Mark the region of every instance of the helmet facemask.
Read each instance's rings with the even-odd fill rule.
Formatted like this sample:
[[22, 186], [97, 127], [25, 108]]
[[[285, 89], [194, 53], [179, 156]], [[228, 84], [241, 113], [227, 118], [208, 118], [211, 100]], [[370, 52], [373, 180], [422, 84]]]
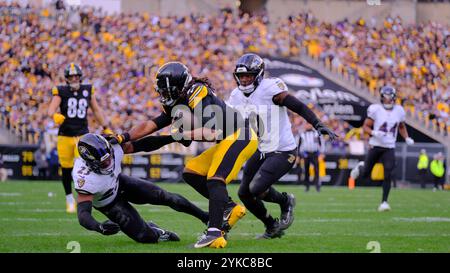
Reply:
[[165, 77], [165, 81], [161, 79], [157, 81], [157, 84], [155, 88], [158, 93], [160, 96], [160, 101], [163, 105], [168, 106], [170, 107], [175, 105], [179, 99], [183, 96], [185, 90], [189, 83], [192, 79], [192, 77], [189, 73], [183, 85], [184, 86], [177, 87], [179, 86], [172, 85], [170, 84], [169, 77]]
[[66, 81], [69, 87], [74, 91], [78, 91], [80, 89], [81, 83], [81, 77], [78, 75], [75, 75], [67, 77]]
[[395, 105], [396, 93], [395, 89], [391, 87], [387, 86], [386, 86], [382, 88], [380, 92], [380, 99], [382, 104], [385, 109], [389, 110], [393, 109], [394, 105]]
[[114, 150], [109, 142], [103, 137], [99, 135], [87, 134], [81, 138], [78, 145], [78, 149], [80, 156], [85, 162], [88, 167], [94, 172], [98, 174], [105, 175], [109, 175], [113, 173], [115, 168], [115, 161]]
[[[245, 94], [250, 94], [256, 89], [263, 79], [264, 75], [264, 62], [262, 58], [255, 54], [245, 54], [241, 56], [237, 62], [236, 67], [233, 74], [239, 90], [241, 90]], [[241, 75], [253, 75], [254, 77], [252, 83], [243, 83], [240, 78]]]

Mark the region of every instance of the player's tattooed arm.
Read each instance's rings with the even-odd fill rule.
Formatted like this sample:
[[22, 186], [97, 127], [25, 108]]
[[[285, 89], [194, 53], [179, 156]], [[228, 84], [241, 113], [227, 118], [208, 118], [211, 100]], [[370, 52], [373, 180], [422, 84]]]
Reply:
[[93, 195], [83, 194], [79, 193], [78, 198], [77, 212], [80, 225], [89, 230], [96, 231], [104, 235], [110, 235], [115, 234], [120, 231], [120, 227], [114, 222], [108, 220], [102, 223], [98, 223], [92, 215], [92, 205]]

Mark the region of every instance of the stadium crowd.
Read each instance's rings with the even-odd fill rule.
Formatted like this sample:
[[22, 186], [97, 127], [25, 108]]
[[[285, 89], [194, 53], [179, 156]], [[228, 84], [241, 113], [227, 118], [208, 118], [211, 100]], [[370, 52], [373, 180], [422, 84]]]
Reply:
[[[343, 21], [333, 24], [320, 22], [307, 13], [275, 22], [270, 26], [267, 17], [237, 16], [225, 11], [213, 16], [162, 17], [145, 13], [108, 15], [101, 10], [89, 7], [73, 8], [69, 10], [56, 9], [52, 6], [39, 9], [0, 2], [0, 113], [7, 118], [9, 126], [25, 125], [28, 132], [40, 132], [54, 130], [55, 126], [50, 118], [46, 117], [46, 112], [51, 96], [50, 90], [55, 84], [64, 82], [62, 70], [71, 61], [81, 64], [85, 78], [94, 85], [99, 104], [107, 113], [114, 131], [126, 130], [141, 121], [157, 115], [159, 111], [153, 79], [157, 68], [167, 61], [178, 60], [189, 65], [193, 74], [210, 78], [219, 96], [226, 97], [235, 86], [233, 77], [234, 63], [241, 54], [248, 51], [277, 56], [297, 56], [303, 49], [319, 59], [329, 61], [331, 65], [358, 77], [374, 90], [387, 83], [396, 85], [402, 102], [449, 125], [450, 85], [450, 36], [449, 27], [433, 23], [405, 27], [399, 18], [387, 18], [382, 27], [374, 27], [375, 22], [366, 22], [362, 19], [356, 22]], [[332, 117], [323, 117], [338, 134], [343, 135], [350, 129], [349, 125]], [[303, 121], [299, 118], [294, 121], [296, 130], [302, 126]], [[92, 120], [89, 126], [93, 129], [98, 127]], [[325, 115], [318, 110], [319, 117]]]

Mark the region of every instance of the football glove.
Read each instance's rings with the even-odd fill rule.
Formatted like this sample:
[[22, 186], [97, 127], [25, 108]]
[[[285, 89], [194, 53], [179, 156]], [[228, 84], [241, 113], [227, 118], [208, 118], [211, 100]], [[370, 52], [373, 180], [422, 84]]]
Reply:
[[120, 230], [120, 226], [117, 224], [109, 220], [106, 221], [100, 224], [99, 228], [100, 230], [99, 232], [104, 235], [112, 235], [118, 233]]
[[107, 135], [114, 135], [114, 133], [110, 128], [106, 127], [104, 127], [102, 133], [102, 134]]
[[125, 134], [116, 134], [106, 135], [104, 136], [107, 141], [111, 144], [113, 145], [117, 144], [121, 144], [129, 141], [130, 139], [130, 137], [128, 133], [123, 133]]
[[339, 137], [333, 131], [321, 122], [318, 122], [315, 127], [315, 128], [319, 134], [320, 135], [328, 135], [332, 141], [337, 139]]
[[414, 140], [411, 138], [409, 137], [405, 139], [407, 145], [413, 145], [414, 144]]
[[65, 118], [65, 116], [59, 113], [55, 113], [54, 115], [53, 113], [53, 119], [55, 123], [55, 124], [60, 125], [64, 122]]

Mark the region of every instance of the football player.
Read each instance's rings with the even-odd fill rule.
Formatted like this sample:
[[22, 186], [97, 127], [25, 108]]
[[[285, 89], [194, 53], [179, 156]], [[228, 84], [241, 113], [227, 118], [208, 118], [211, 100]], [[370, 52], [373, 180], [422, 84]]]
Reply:
[[390, 86], [385, 86], [380, 89], [380, 94], [381, 104], [373, 104], [368, 107], [367, 112], [367, 117], [364, 122], [363, 127], [364, 132], [370, 136], [369, 143], [370, 147], [364, 162], [359, 162], [355, 168], [351, 171], [350, 178], [355, 180], [360, 176], [367, 179], [371, 173], [373, 166], [378, 162], [382, 162], [384, 169], [384, 179], [382, 185], [382, 201], [378, 208], [378, 211], [389, 211], [391, 208], [387, 201], [391, 186], [391, 175], [395, 165], [395, 148], [398, 131], [405, 140], [408, 146], [414, 144], [414, 140], [409, 137], [405, 123], [405, 112], [402, 106], [395, 104], [396, 98], [396, 89]]
[[[245, 208], [235, 203], [229, 198], [226, 185], [237, 177], [239, 171], [243, 164], [257, 150], [257, 137], [238, 112], [232, 109], [216, 96], [208, 80], [192, 77], [188, 69], [184, 64], [177, 62], [169, 62], [160, 67], [156, 76], [156, 90], [159, 94], [164, 111], [157, 117], [152, 120], [145, 122], [120, 135], [116, 135], [111, 141], [121, 143], [138, 139], [172, 124], [173, 132], [178, 132], [179, 136], [185, 139], [191, 139], [203, 141], [213, 141], [217, 143], [197, 156], [188, 161], [183, 172], [183, 179], [203, 196], [209, 200], [209, 222], [207, 230], [194, 246], [198, 248], [206, 247], [219, 248], [225, 247], [227, 243], [224, 235], [237, 221], [245, 215]], [[214, 109], [219, 110], [209, 115], [198, 116], [194, 113], [203, 114], [208, 109]]]
[[[82, 136], [77, 144], [80, 157], [76, 159], [72, 174], [75, 188], [78, 194], [78, 204], [77, 208], [79, 223], [88, 230], [96, 231], [105, 235], [116, 234], [120, 229], [128, 236], [139, 243], [155, 243], [159, 241], [180, 241], [175, 233], [159, 228], [156, 224], [145, 222], [131, 204], [148, 204], [169, 206], [175, 210], [193, 215], [206, 224], [208, 220], [208, 213], [201, 210], [181, 195], [168, 192], [148, 181], [121, 174], [121, 163], [124, 151], [120, 145], [111, 145], [105, 138], [100, 135], [88, 133]], [[110, 219], [103, 223], [96, 222], [91, 213], [93, 206]], [[136, 152], [141, 151], [135, 147], [132, 143], [131, 148]]]
[[[281, 237], [286, 229], [291, 225], [294, 219], [295, 196], [286, 192], [280, 193], [272, 185], [276, 182], [293, 167], [296, 157], [296, 142], [292, 132], [291, 123], [288, 116], [288, 109], [303, 117], [307, 122], [311, 123], [320, 134], [328, 134], [332, 140], [338, 136], [325, 126], [307, 106], [288, 93], [287, 86], [280, 78], [264, 78], [264, 71], [265, 65], [263, 60], [260, 56], [251, 53], [241, 56], [237, 61], [234, 72], [234, 77], [238, 87], [232, 91], [227, 103], [239, 111], [254, 124], [258, 133], [259, 141], [258, 150], [248, 161], [245, 166], [241, 185], [238, 193], [240, 198], [248, 210], [264, 223], [266, 230], [259, 238], [272, 238]], [[277, 203], [282, 211], [279, 221], [270, 215], [264, 205], [263, 201]]]
[[62, 172], [62, 181], [66, 197], [66, 212], [71, 213], [76, 213], [76, 205], [72, 193], [72, 177], [71, 175], [74, 162], [74, 158], [78, 156], [76, 145], [80, 136], [88, 133], [88, 126], [87, 111], [90, 106], [96, 119], [103, 128], [103, 132], [112, 134], [112, 132], [108, 127], [108, 123], [97, 102], [93, 85], [89, 84], [82, 84], [82, 78], [83, 74], [80, 66], [71, 62], [64, 70], [64, 76], [67, 84], [53, 87], [52, 92], [53, 96], [48, 109], [47, 115], [53, 119], [55, 124], [59, 126], [57, 142], [57, 150]]

